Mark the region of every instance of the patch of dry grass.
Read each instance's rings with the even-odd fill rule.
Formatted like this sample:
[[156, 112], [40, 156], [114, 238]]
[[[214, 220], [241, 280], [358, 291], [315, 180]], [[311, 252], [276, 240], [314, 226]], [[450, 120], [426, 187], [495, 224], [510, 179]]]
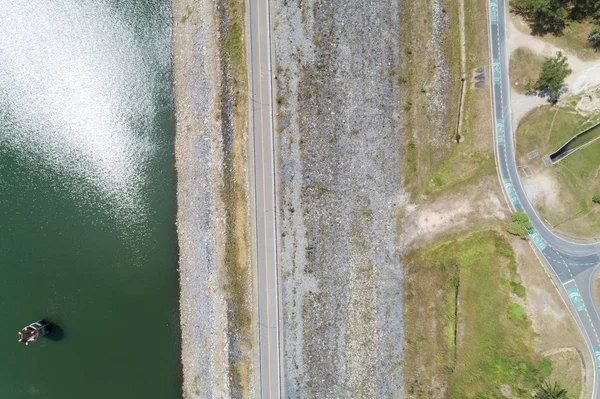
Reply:
[[483, 66], [486, 70], [486, 79], [490, 80], [489, 69], [486, 3], [474, 0], [465, 0], [466, 74], [464, 108], [462, 117], [461, 144], [456, 144], [459, 95], [461, 85], [458, 1], [445, 4], [449, 27], [443, 42], [444, 59], [448, 65], [449, 81], [445, 97], [439, 100], [447, 103], [447, 113], [443, 125], [443, 141], [433, 136], [436, 128], [427, 112], [427, 106], [431, 94], [423, 90], [431, 80], [436, 67], [428, 64], [426, 46], [430, 39], [431, 17], [430, 3], [424, 0], [414, 1], [401, 1], [401, 42], [404, 48], [410, 48], [412, 53], [402, 56], [400, 75], [402, 104], [411, 103], [410, 109], [404, 108], [402, 129], [404, 134], [403, 182], [408, 191], [415, 193], [437, 193], [470, 181], [474, 178], [495, 173], [492, 142], [490, 96], [489, 85], [480, 89], [473, 88], [474, 69]]
[[521, 93], [525, 93], [528, 82], [535, 83], [539, 76], [545, 57], [537, 54], [530, 49], [521, 46], [513, 51], [510, 56], [510, 67], [509, 69], [512, 88]]
[[560, 381], [560, 385], [567, 390], [569, 399], [579, 399], [582, 391], [582, 370], [580, 357], [576, 351], [572, 349], [564, 349], [566, 350], [547, 356], [547, 358], [552, 362], [552, 371], [549, 377], [549, 380], [554, 381]]

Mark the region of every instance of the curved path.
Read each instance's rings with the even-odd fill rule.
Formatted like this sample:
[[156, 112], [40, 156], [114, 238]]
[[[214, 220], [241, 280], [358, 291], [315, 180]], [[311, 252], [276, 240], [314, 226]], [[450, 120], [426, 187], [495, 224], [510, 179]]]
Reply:
[[600, 398], [598, 386], [598, 375], [600, 368], [600, 318], [593, 293], [592, 284], [596, 269], [600, 262], [600, 242], [589, 244], [571, 242], [557, 236], [544, 224], [527, 198], [521, 182], [515, 159], [513, 127], [511, 123], [510, 92], [510, 85], [508, 73], [509, 57], [506, 40], [507, 12], [506, 0], [489, 0], [489, 16], [490, 44], [493, 86], [493, 107], [495, 123], [495, 144], [497, 168], [503, 189], [511, 208], [516, 212], [525, 212], [534, 224], [534, 229], [530, 234], [531, 241], [550, 271], [556, 278], [563, 293], [569, 300], [572, 306], [572, 311], [594, 360], [593, 398]]

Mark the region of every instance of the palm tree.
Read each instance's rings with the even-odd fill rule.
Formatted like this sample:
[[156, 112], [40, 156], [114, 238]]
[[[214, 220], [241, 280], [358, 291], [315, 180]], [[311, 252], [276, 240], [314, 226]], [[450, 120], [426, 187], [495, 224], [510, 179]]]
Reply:
[[554, 385], [552, 385], [546, 381], [544, 383], [537, 386], [535, 390], [533, 395], [533, 399], [567, 399], [567, 391], [559, 386], [557, 382], [554, 382]]

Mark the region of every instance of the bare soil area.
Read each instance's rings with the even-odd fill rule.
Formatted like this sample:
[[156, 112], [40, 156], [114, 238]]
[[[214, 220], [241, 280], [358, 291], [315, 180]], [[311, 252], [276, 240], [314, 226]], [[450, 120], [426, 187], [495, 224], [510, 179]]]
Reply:
[[[530, 34], [527, 26], [520, 17], [511, 14], [507, 28], [508, 36], [508, 50], [512, 57], [518, 52], [528, 51], [532, 54], [526, 59], [527, 63], [531, 64], [529, 69], [520, 63], [518, 67], [511, 63], [511, 80], [518, 79], [519, 86], [511, 94], [513, 117], [513, 125], [516, 126], [522, 117], [535, 108], [547, 104], [546, 99], [533, 95], [525, 95], [521, 93], [523, 84], [521, 77], [526, 76], [536, 77], [536, 73], [533, 69], [539, 62], [528, 62], [539, 57], [553, 57], [559, 50], [567, 56], [569, 65], [573, 72], [565, 81], [567, 91], [560, 101], [566, 101], [570, 95], [576, 95], [587, 94], [600, 85], [600, 61], [597, 55], [591, 56], [586, 52], [585, 60], [581, 59], [573, 50], [563, 45], [574, 44], [568, 41], [559, 41], [545, 40], [549, 37], [541, 38]], [[518, 82], [510, 81], [513, 86]]]

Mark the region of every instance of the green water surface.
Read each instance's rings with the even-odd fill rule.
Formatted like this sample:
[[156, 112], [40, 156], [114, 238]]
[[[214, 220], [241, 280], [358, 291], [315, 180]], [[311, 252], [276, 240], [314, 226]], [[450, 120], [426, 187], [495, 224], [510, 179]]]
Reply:
[[[18, 150], [2, 143], [2, 135], [9, 135], [0, 124], [0, 399], [36, 398], [53, 399], [148, 398], [173, 399], [181, 396], [180, 340], [178, 326], [177, 248], [175, 228], [176, 199], [173, 148], [174, 125], [172, 113], [172, 94], [169, 89], [154, 91], [156, 110], [152, 120], [144, 124], [144, 135], [151, 138], [152, 152], [144, 164], [140, 189], [144, 212], [122, 219], [127, 212], [116, 210], [114, 200], [107, 200], [102, 193], [77, 175], [45, 163], [22, 147]], [[17, 342], [17, 332], [26, 325], [43, 317], [55, 325], [52, 335], [28, 347]], [[150, 18], [154, 8], [147, 5], [154, 2], [136, 1], [136, 7], [150, 7], [144, 17]], [[145, 21], [137, 21], [142, 35]]]

